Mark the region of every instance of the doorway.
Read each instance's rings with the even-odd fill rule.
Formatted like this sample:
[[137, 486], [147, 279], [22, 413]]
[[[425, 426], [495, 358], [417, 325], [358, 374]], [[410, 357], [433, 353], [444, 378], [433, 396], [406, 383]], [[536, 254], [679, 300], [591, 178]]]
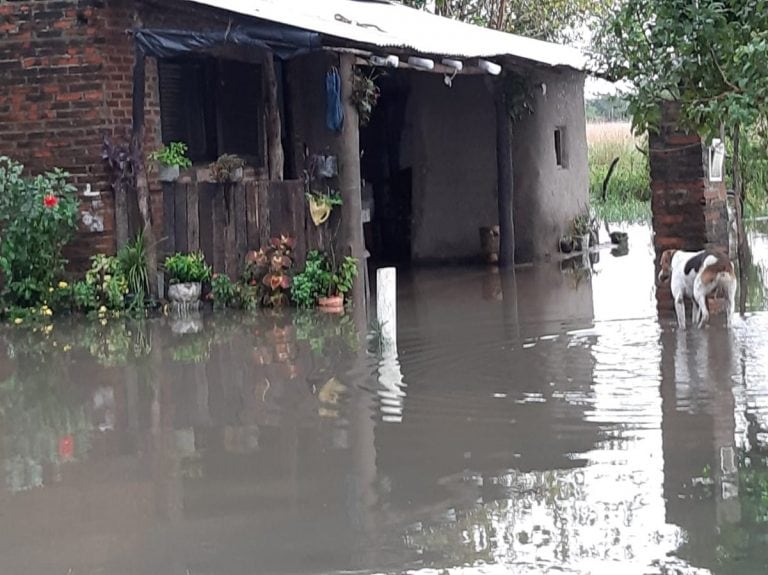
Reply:
[[407, 74], [390, 72], [379, 77], [376, 82], [380, 89], [380, 97], [377, 105], [374, 109], [369, 124], [360, 130], [361, 160], [361, 173], [363, 180], [363, 207], [370, 216], [364, 226], [366, 246], [371, 255], [371, 260], [380, 265], [399, 265], [411, 263], [412, 191], [412, 170], [402, 156], [402, 148], [409, 88]]

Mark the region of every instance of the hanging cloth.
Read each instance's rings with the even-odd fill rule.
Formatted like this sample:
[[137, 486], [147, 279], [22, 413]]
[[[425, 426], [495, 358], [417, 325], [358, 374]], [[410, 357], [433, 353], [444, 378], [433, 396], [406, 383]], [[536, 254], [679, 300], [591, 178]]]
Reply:
[[341, 79], [337, 68], [333, 67], [326, 75], [326, 93], [327, 99], [326, 118], [326, 122], [328, 129], [334, 132], [340, 132], [343, 126], [344, 114], [341, 98]]

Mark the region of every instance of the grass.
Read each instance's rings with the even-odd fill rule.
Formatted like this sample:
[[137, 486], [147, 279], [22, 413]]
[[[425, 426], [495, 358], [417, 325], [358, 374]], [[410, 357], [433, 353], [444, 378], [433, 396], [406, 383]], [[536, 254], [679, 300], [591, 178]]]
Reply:
[[[590, 202], [597, 216], [612, 222], [650, 222], [650, 179], [647, 155], [640, 150], [647, 150], [646, 138], [636, 138], [632, 135], [629, 123], [591, 123], [586, 126], [589, 155], [590, 185]], [[609, 183], [605, 203], [602, 199], [602, 186], [614, 158], [620, 158]]]

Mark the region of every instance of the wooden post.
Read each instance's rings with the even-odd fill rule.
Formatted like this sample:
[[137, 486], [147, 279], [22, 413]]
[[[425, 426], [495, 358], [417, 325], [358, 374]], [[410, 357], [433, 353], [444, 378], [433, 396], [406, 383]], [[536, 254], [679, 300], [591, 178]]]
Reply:
[[503, 90], [503, 85], [499, 83], [496, 87], [496, 117], [497, 169], [499, 227], [499, 267], [508, 267], [514, 265], [514, 253], [515, 249], [513, 211], [513, 197], [514, 191], [512, 153], [512, 138], [510, 120], [506, 104], [506, 100]]
[[157, 249], [152, 224], [152, 218], [150, 196], [144, 161], [144, 131], [145, 109], [145, 55], [137, 44], [135, 48], [133, 73], [132, 112], [132, 128], [131, 153], [134, 165], [138, 206], [143, 221], [143, 234], [146, 247], [147, 270], [149, 279], [150, 296], [156, 297], [158, 293], [157, 284]]
[[117, 175], [114, 179], [115, 219], [116, 236], [117, 250], [121, 249], [127, 242], [129, 238], [129, 226], [127, 197], [129, 185], [125, 178]]
[[359, 127], [358, 111], [350, 99], [353, 88], [355, 55], [350, 54], [340, 54], [341, 93], [344, 115], [343, 129], [337, 139], [340, 193], [343, 201], [341, 208], [342, 225], [341, 229], [342, 255], [350, 255], [358, 259], [358, 276], [351, 293], [354, 307], [365, 307], [364, 274], [366, 259], [364, 245], [362, 216]]
[[396, 304], [396, 268], [392, 267], [382, 268], [377, 270], [377, 301], [376, 312], [381, 335], [381, 344], [383, 349], [396, 348], [397, 327]]
[[284, 153], [282, 145], [281, 118], [279, 106], [277, 78], [275, 67], [274, 53], [270, 52], [266, 55], [264, 66], [266, 90], [266, 125], [269, 172], [270, 181], [282, 181], [284, 177]]
[[378, 380], [381, 387], [378, 391], [382, 413], [382, 420], [386, 422], [398, 423], [402, 421], [404, 397], [403, 378], [398, 359], [396, 338], [397, 332], [396, 269], [392, 267], [377, 269], [377, 302], [376, 311], [380, 332], [380, 359], [378, 369]]

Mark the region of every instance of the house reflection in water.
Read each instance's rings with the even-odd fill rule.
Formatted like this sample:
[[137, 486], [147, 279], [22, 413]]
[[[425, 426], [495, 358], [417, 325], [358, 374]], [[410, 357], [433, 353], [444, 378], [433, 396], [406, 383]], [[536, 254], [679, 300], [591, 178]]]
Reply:
[[654, 321], [594, 326], [590, 274], [575, 278], [553, 266], [540, 266], [505, 275], [483, 270], [419, 271], [403, 277], [399, 306], [398, 354], [386, 360], [400, 368], [395, 386], [382, 386], [382, 362], [373, 337], [366, 343], [352, 316], [282, 313], [204, 315], [195, 321], [110, 322], [105, 326], [62, 321], [49, 336], [18, 330], [2, 334], [13, 362], [2, 363], [9, 375], [0, 386], [2, 467], [6, 486], [0, 490], [0, 555], [5, 573], [95, 572], [122, 573], [287, 573], [440, 568], [489, 563], [586, 568], [603, 559], [641, 567], [678, 549], [682, 532], [665, 518], [664, 496], [672, 497], [678, 462], [660, 456], [674, 451], [665, 436], [678, 415], [669, 412], [668, 357], [660, 352], [659, 327]]

